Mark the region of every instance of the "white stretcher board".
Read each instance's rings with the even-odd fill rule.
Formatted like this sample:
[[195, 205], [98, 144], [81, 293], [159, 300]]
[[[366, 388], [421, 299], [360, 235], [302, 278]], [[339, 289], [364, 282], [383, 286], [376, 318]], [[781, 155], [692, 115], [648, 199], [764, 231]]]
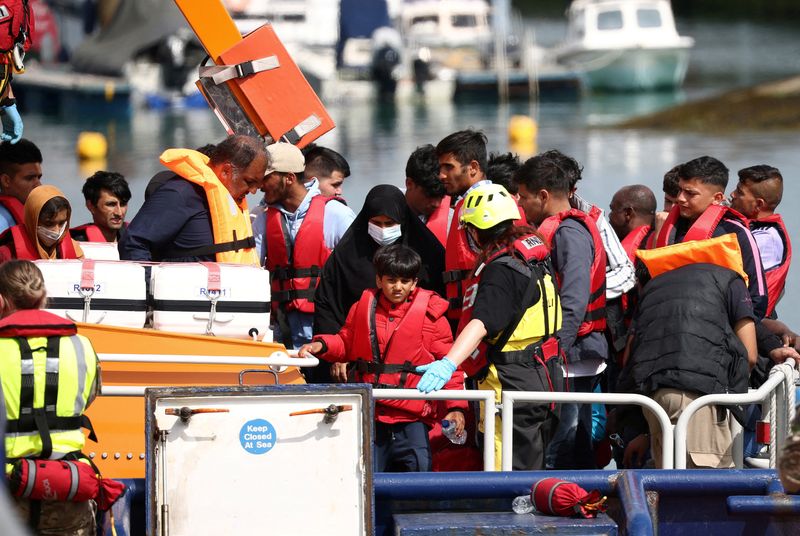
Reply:
[[[259, 386], [255, 387], [182, 388], [147, 389], [147, 453], [148, 521], [149, 533], [162, 534], [162, 504], [168, 504], [167, 535], [214, 534], [245, 532], [292, 536], [313, 535], [372, 535], [372, 399], [368, 387], [296, 386]], [[340, 412], [334, 422], [326, 424], [321, 413], [289, 417], [291, 412], [327, 407], [332, 404], [352, 406], [352, 410]], [[165, 409], [182, 407], [224, 409], [228, 412], [195, 414], [185, 424], [179, 417], [165, 414]], [[158, 430], [168, 430], [163, 464]]]

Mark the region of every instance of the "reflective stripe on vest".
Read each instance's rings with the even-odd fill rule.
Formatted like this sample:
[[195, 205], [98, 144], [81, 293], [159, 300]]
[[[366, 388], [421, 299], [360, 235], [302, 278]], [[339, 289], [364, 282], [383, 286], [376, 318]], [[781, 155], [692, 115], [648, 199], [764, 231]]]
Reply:
[[[252, 265], [258, 266], [259, 262], [257, 257], [249, 213], [245, 200], [239, 206], [208, 164], [209, 158], [196, 151], [185, 149], [167, 149], [160, 157], [160, 162], [178, 176], [203, 188], [208, 202], [214, 239], [214, 245], [208, 250], [214, 253], [216, 262]], [[195, 256], [205, 254], [195, 247], [188, 256]]]
[[[606, 256], [605, 250], [596, 225], [592, 217], [577, 209], [569, 209], [546, 219], [539, 225], [538, 230], [552, 247], [553, 238], [558, 228], [565, 219], [571, 218], [581, 223], [590, 233], [592, 240], [594, 252], [594, 257], [590, 269], [590, 294], [585, 314], [582, 322], [579, 327], [577, 336], [584, 336], [594, 331], [604, 332], [606, 326], [605, 309], [605, 292], [606, 282], [605, 278]], [[558, 284], [561, 286], [560, 277], [557, 273]]]
[[[20, 224], [9, 229], [13, 242], [15, 258], [21, 260], [37, 260], [41, 259], [38, 249], [35, 244], [31, 242], [24, 224]], [[56, 258], [60, 259], [77, 259], [78, 257], [73, 244], [72, 239], [68, 232], [57, 246]]]
[[333, 201], [343, 202], [339, 198], [316, 195], [311, 199], [308, 210], [292, 243], [286, 225], [285, 217], [278, 209], [270, 207], [267, 211], [265, 234], [266, 246], [266, 268], [270, 272], [272, 307], [274, 311], [279, 307], [289, 311], [296, 310], [306, 313], [314, 313], [313, 297], [324, 265], [331, 253], [330, 249], [326, 247], [324, 236], [324, 213], [327, 203]]
[[[97, 359], [87, 340], [79, 335], [65, 336], [14, 338], [0, 338], [0, 369], [6, 406], [7, 428], [5, 440], [7, 458], [39, 457], [44, 458], [60, 458], [63, 454], [81, 450], [85, 441], [81, 426], [84, 412], [96, 380]], [[43, 431], [49, 430], [49, 437], [42, 437]]]
[[448, 233], [447, 227], [450, 208], [450, 204], [451, 198], [446, 195], [442, 199], [440, 205], [430, 216], [427, 221], [426, 225], [431, 232], [433, 233], [443, 246], [447, 246], [447, 239]]
[[767, 316], [771, 315], [783, 294], [786, 279], [789, 271], [792, 255], [791, 240], [782, 218], [778, 213], [773, 215], [750, 221], [750, 229], [772, 226], [777, 229], [784, 246], [784, 253], [782, 261], [780, 264], [769, 269], [765, 273], [768, 295], [768, 303]]

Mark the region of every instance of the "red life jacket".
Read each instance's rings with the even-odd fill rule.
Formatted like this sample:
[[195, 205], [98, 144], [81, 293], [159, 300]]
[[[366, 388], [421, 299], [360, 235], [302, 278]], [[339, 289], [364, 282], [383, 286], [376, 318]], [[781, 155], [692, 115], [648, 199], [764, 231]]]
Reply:
[[[6, 231], [0, 239], [0, 242], [5, 242], [1, 238], [6, 238], [9, 233], [13, 242], [14, 258], [21, 260], [38, 260], [41, 258], [35, 244], [30, 240], [24, 224], [19, 224]], [[78, 257], [73, 245], [70, 235], [67, 232], [57, 247], [57, 252], [56, 257], [59, 259], [77, 259]]]
[[313, 298], [324, 265], [331, 253], [331, 249], [326, 246], [323, 233], [324, 211], [327, 203], [333, 201], [343, 202], [338, 198], [317, 195], [312, 198], [307, 212], [296, 235], [293, 248], [284, 227], [284, 216], [279, 210], [271, 207], [267, 209], [266, 228], [266, 268], [270, 271], [272, 308], [280, 307], [287, 311], [314, 312]]
[[[593, 242], [594, 256], [590, 269], [590, 295], [583, 321], [579, 327], [577, 336], [584, 336], [594, 331], [602, 332], [606, 329], [605, 306], [606, 299], [605, 294], [606, 282], [605, 278], [606, 256], [605, 250], [593, 217], [579, 210], [573, 208], [550, 217], [546, 219], [539, 225], [538, 230], [545, 238], [551, 246], [553, 238], [557, 229], [565, 219], [570, 218], [577, 220], [589, 231]], [[561, 284], [560, 275], [556, 273], [560, 288]]]
[[433, 233], [443, 246], [447, 246], [447, 226], [450, 208], [450, 196], [444, 196], [439, 207], [431, 214], [426, 224], [429, 230]]
[[[686, 242], [694, 240], [702, 240], [711, 238], [719, 223], [723, 219], [739, 220], [746, 228], [749, 228], [749, 223], [746, 217], [731, 208], [720, 205], [710, 205], [693, 223], [682, 240], [682, 242]], [[661, 229], [656, 240], [655, 247], [662, 247], [675, 243], [676, 224], [680, 216], [679, 212], [680, 208], [676, 205], [671, 210], [668, 217]]]
[[[446, 270], [443, 275], [446, 293], [449, 304], [447, 315], [449, 319], [456, 320], [461, 318], [464, 293], [466, 288], [464, 281], [473, 272], [479, 254], [470, 247], [466, 230], [460, 227], [459, 216], [466, 195], [455, 205], [445, 250], [445, 264]], [[520, 218], [514, 222], [518, 225], [527, 225], [523, 209], [519, 207]]]
[[24, 205], [15, 197], [7, 195], [0, 195], [0, 204], [9, 211], [17, 224], [24, 223]]
[[71, 336], [77, 333], [77, 326], [71, 321], [41, 309], [29, 309], [14, 312], [0, 321], [0, 338], [30, 337]]
[[101, 229], [97, 225], [88, 223], [83, 225], [70, 229], [70, 233], [71, 237], [74, 233], [81, 234], [85, 234], [88, 242], [107, 242], [107, 241]]
[[[434, 357], [423, 345], [423, 328], [432, 291], [418, 288], [412, 296], [411, 304], [403, 317], [395, 326], [381, 353], [378, 345], [375, 318], [379, 289], [371, 289], [364, 292], [357, 303], [354, 319], [353, 339], [351, 353], [356, 357], [355, 364], [356, 382], [373, 384], [374, 387], [415, 389], [421, 378], [415, 371], [416, 366], [428, 364], [434, 361]], [[425, 418], [432, 421], [434, 417], [434, 406], [430, 401], [420, 400], [376, 400], [376, 419], [382, 422], [408, 422]], [[396, 335], [402, 327], [402, 335]]]
[[[635, 253], [637, 249], [646, 249], [644, 242], [653, 227], [649, 226], [639, 226], [631, 231], [621, 240], [621, 244], [631, 262], [635, 264], [636, 260], [636, 255]], [[632, 318], [632, 313], [635, 306], [635, 299], [637, 295], [635, 287], [621, 296], [621, 306], [626, 325], [630, 325]]]
[[[519, 237], [510, 247], [500, 250], [488, 257], [483, 266], [484, 267], [503, 257], [509, 256], [519, 258], [529, 266], [539, 263], [549, 262], [550, 248], [534, 235]], [[475, 300], [483, 269], [477, 269], [478, 275], [474, 275], [464, 283], [466, 288], [461, 316], [458, 327], [458, 332], [462, 331], [472, 318], [472, 310]], [[462, 363], [461, 367], [468, 376], [472, 377], [479, 373], [488, 363], [489, 344], [482, 342], [469, 358]], [[517, 326], [509, 326], [513, 330]], [[539, 283], [540, 289], [544, 285]]]
[[0, 53], [4, 54], [12, 50], [16, 44], [20, 44], [25, 52], [31, 47], [34, 30], [34, 14], [29, 0], [4, 0], [2, 3], [4, 9], [0, 11]]
[[790, 237], [782, 218], [778, 213], [772, 215], [750, 221], [750, 229], [766, 227], [775, 227], [779, 234], [784, 245], [784, 254], [782, 262], [765, 272], [768, 294], [768, 301], [767, 316], [771, 315], [778, 301], [782, 296], [791, 261], [792, 253]]

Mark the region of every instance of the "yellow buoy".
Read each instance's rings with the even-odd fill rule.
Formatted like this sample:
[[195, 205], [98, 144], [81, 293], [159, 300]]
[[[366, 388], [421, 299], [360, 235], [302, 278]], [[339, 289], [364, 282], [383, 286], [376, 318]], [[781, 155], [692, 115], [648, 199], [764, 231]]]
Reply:
[[78, 137], [76, 149], [78, 157], [82, 160], [92, 160], [103, 159], [107, 156], [108, 146], [106, 138], [102, 133], [85, 131], [80, 133]]
[[510, 118], [508, 128], [509, 143], [524, 145], [535, 144], [538, 133], [538, 126], [535, 120], [527, 116], [515, 115]]

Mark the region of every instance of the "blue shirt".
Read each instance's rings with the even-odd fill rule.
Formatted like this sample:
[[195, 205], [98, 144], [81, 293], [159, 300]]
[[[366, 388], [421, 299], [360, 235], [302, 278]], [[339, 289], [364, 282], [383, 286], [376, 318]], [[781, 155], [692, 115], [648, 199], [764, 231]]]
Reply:
[[[339, 241], [355, 218], [353, 211], [343, 203], [335, 202], [330, 202], [325, 205], [323, 220], [323, 235], [326, 247], [333, 249]], [[285, 221], [285, 227], [289, 234], [289, 238], [293, 244], [297, 234], [308, 211], [312, 198], [321, 194], [318, 185], [318, 180], [314, 180], [306, 184], [308, 191], [302, 202], [294, 212], [290, 212], [278, 203], [270, 206], [280, 211]], [[292, 336], [292, 343], [296, 349], [312, 340], [313, 333], [313, 314], [292, 311], [287, 314], [287, 318]], [[250, 212], [253, 219], [253, 229], [259, 261], [264, 266], [268, 248], [266, 242], [266, 207], [263, 202]], [[274, 339], [281, 342], [279, 327], [273, 322]]]
[[8, 229], [13, 226], [17, 224], [15, 219], [11, 214], [4, 206], [0, 205], [0, 234]]

